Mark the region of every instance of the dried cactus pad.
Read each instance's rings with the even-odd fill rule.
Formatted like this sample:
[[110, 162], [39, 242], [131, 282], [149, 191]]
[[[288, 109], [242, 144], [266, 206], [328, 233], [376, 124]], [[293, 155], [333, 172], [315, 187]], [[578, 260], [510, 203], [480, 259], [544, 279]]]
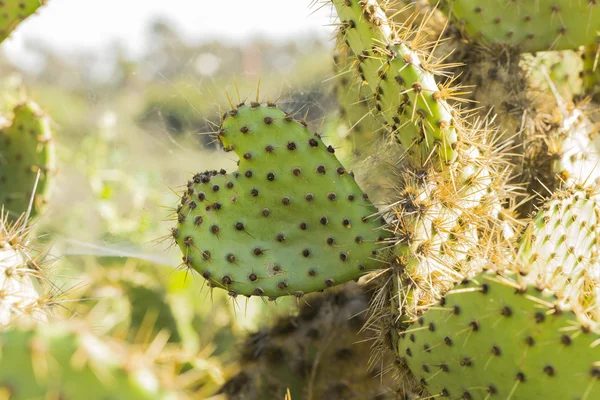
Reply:
[[458, 24], [463, 27], [470, 37], [490, 43], [500, 43], [519, 46], [523, 52], [534, 52], [538, 51], [575, 49], [582, 45], [593, 43], [599, 34], [600, 20], [600, 3], [594, 0], [544, 0], [540, 1], [524, 0], [447, 0], [444, 8], [451, 11]]
[[37, 9], [46, 3], [46, 0], [5, 0], [0, 2], [0, 42], [6, 39], [15, 28], [26, 18], [35, 13]]
[[310, 133], [304, 125], [273, 106], [262, 106], [253, 102], [252, 106], [243, 105], [225, 114], [218, 136], [227, 150], [234, 150], [240, 158], [238, 171], [230, 174], [216, 171], [196, 174], [183, 195], [178, 214], [178, 225], [173, 234], [184, 255], [184, 262], [210, 281], [211, 285], [229, 290], [230, 295], [299, 296], [360, 277], [365, 271], [380, 268], [381, 264], [374, 260], [379, 246], [379, 219], [369, 218], [377, 211], [355, 182], [352, 173], [346, 171], [335, 156], [333, 148], [325, 146], [318, 135]]
[[532, 286], [524, 289], [513, 280], [482, 274], [472, 281], [459, 285], [444, 298], [441, 305], [432, 308], [402, 334], [398, 347], [399, 354], [426, 387], [430, 394], [455, 399], [507, 399], [514, 400], [547, 399], [573, 399], [590, 400], [600, 398], [600, 348], [598, 344], [599, 335], [580, 323], [574, 313], [553, 306], [551, 297], [545, 296]]
[[33, 204], [32, 214], [38, 213], [47, 201], [46, 197], [54, 167], [54, 148], [50, 128], [50, 120], [39, 108], [34, 102], [28, 102], [14, 107], [14, 117], [10, 125], [0, 128], [0, 202], [9, 213], [11, 219], [16, 219], [27, 210], [35, 183], [38, 171], [41, 171]]

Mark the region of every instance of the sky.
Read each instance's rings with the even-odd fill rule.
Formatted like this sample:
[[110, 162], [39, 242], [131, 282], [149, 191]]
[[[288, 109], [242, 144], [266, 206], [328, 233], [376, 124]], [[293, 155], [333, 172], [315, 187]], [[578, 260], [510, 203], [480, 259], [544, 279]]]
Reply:
[[103, 0], [49, 0], [48, 5], [23, 23], [3, 45], [3, 51], [12, 59], [27, 59], [24, 40], [32, 40], [48, 46], [65, 55], [82, 50], [100, 50], [106, 45], [116, 40], [120, 40], [130, 55], [134, 57], [142, 53], [145, 45], [143, 40], [144, 32], [155, 18], [169, 19], [186, 40], [193, 41], [220, 39], [228, 41], [242, 41], [258, 35], [279, 39], [299, 37], [308, 32], [316, 33], [325, 38], [330, 37], [331, 7], [327, 6], [319, 9], [310, 6], [312, 0]]

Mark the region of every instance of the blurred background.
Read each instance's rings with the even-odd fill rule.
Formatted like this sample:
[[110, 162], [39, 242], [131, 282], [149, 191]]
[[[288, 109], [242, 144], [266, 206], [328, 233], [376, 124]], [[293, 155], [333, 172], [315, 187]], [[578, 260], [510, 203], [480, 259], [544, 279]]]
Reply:
[[328, 129], [324, 116], [336, 107], [332, 80], [333, 21], [330, 7], [311, 7], [308, 1], [262, 0], [258, 1], [156, 0], [53, 0], [21, 25], [0, 48], [0, 74], [8, 96], [26, 93], [52, 117], [59, 169], [48, 207], [36, 223], [37, 240], [45, 244], [53, 256], [57, 291], [62, 294], [63, 313], [87, 315], [93, 322], [133, 341], [148, 340], [156, 334], [151, 327], [171, 327], [171, 338], [202, 358], [208, 394], [237, 370], [228, 350], [240, 336], [272, 317], [286, 313], [296, 300], [282, 299], [275, 304], [256, 299], [231, 301], [223, 291], [210, 292], [201, 277], [191, 275], [178, 267], [182, 259], [178, 248], [167, 249], [172, 241], [163, 239], [169, 232], [179, 192], [192, 174], [208, 169], [235, 169], [235, 154], [222, 152], [210, 134], [219, 120], [219, 107], [229, 108], [228, 95], [234, 103], [255, 97], [260, 79], [260, 99], [279, 100], [280, 108], [306, 118], [314, 132]]

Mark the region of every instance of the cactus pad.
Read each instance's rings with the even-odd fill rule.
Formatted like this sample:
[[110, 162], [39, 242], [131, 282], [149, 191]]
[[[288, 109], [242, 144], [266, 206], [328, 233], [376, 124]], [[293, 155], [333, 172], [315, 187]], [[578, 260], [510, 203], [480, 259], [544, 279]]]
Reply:
[[41, 111], [35, 103], [29, 102], [16, 106], [11, 125], [0, 128], [0, 202], [14, 219], [18, 217], [27, 210], [35, 183], [38, 171], [41, 171], [33, 204], [32, 214], [38, 213], [47, 201], [46, 196], [54, 167], [54, 148], [51, 135], [49, 118]]
[[504, 0], [447, 0], [443, 8], [449, 10], [457, 21], [458, 25], [464, 29], [469, 37], [480, 41], [518, 46], [523, 52], [532, 52], [550, 50], [556, 50], [575, 49], [582, 45], [593, 43], [597, 37], [600, 24], [600, 5], [593, 1], [584, 0], [580, 1], [565, 0], [541, 1], [519, 0], [508, 1]]
[[196, 174], [184, 193], [178, 213], [178, 226], [172, 232], [184, 255], [184, 263], [196, 270], [214, 286], [227, 289], [232, 296], [239, 294], [275, 297], [292, 294], [299, 296], [360, 277], [366, 271], [379, 268], [383, 265], [376, 261], [379, 238], [379, 219], [369, 218], [377, 212], [355, 182], [352, 173], [344, 169], [335, 156], [333, 148], [325, 146], [318, 135], [310, 133], [305, 126], [271, 105], [265, 107], [253, 102], [252, 106], [242, 105], [224, 115], [219, 137], [226, 149], [235, 151], [240, 157], [238, 171], [230, 174], [216, 171]]
[[0, 42], [6, 39], [15, 28], [26, 18], [35, 13], [38, 8], [46, 3], [46, 0], [9, 0], [0, 2]]
[[599, 313], [597, 293], [600, 280], [600, 264], [599, 260], [600, 244], [600, 198], [597, 188], [571, 188], [554, 194], [543, 206], [529, 226], [522, 238], [519, 255], [520, 271], [526, 282], [551, 291], [557, 295], [557, 304], [563, 307], [570, 307], [580, 305], [591, 313], [594, 320]]
[[399, 37], [399, 33], [393, 30], [394, 24], [388, 22], [383, 11], [375, 0], [333, 0], [341, 25], [341, 33], [357, 58], [355, 64], [358, 76], [369, 88], [375, 100], [372, 111], [374, 115], [381, 115], [388, 124], [405, 151], [408, 158], [421, 163], [425, 160], [432, 159], [434, 165], [438, 168], [454, 161], [457, 157], [456, 148], [459, 134], [453, 111], [446, 100], [456, 94], [446, 88], [438, 87], [434, 75], [434, 68], [421, 55], [425, 48], [416, 48], [410, 37]]
[[73, 324], [42, 325], [35, 329], [18, 329], [0, 333], [0, 392], [8, 393], [11, 400], [22, 400], [58, 398], [73, 399], [101, 399], [116, 398], [139, 399], [168, 399], [167, 395], [160, 393], [159, 382], [146, 365], [136, 365], [127, 349], [119, 343], [102, 340], [91, 334], [81, 326]]
[[524, 289], [513, 280], [482, 274], [474, 281], [458, 286], [444, 298], [441, 305], [426, 312], [399, 340], [399, 353], [432, 395], [443, 397], [469, 399], [485, 399], [498, 398], [514, 400], [551, 398], [591, 400], [600, 397], [599, 370], [600, 350], [598, 346], [598, 334], [579, 324], [574, 314], [552, 306], [552, 300], [532, 287]]

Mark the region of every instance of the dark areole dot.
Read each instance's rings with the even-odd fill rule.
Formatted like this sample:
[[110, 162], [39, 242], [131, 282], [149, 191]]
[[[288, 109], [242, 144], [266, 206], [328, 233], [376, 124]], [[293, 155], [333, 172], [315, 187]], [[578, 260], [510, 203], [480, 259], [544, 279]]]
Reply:
[[305, 257], [309, 257], [311, 253], [309, 249], [305, 249], [302, 251], [302, 255]]
[[228, 285], [232, 283], [232, 280], [230, 276], [224, 275], [221, 280], [221, 281], [224, 285]]

